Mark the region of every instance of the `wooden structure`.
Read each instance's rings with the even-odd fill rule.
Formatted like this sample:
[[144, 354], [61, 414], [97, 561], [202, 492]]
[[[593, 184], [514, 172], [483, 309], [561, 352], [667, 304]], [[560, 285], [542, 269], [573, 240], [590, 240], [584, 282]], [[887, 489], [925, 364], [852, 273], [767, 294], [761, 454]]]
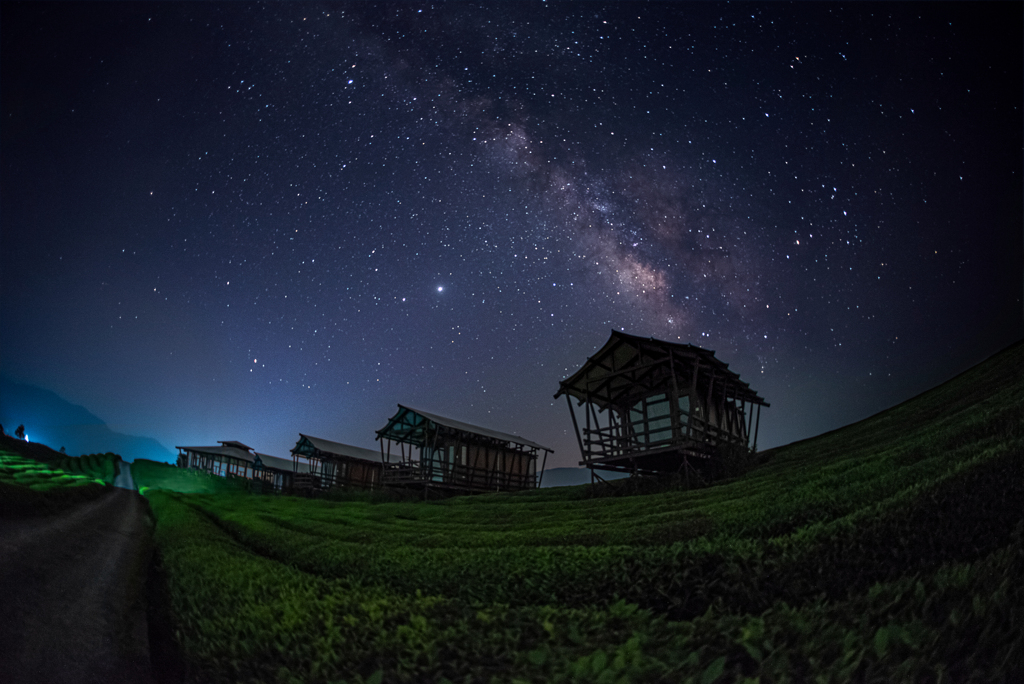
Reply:
[[[399, 410], [376, 435], [381, 442], [381, 459], [383, 463], [383, 481], [386, 486], [424, 488], [425, 493], [432, 488], [449, 494], [521, 490], [539, 487], [547, 456], [553, 450], [520, 437], [464, 423], [400, 405]], [[537, 459], [542, 453], [543, 458], [538, 472]]]
[[308, 477], [297, 478], [296, 483], [297, 488], [346, 488], [373, 489], [381, 486], [381, 474], [382, 466], [379, 454], [375, 451], [301, 434], [300, 438], [291, 452], [297, 464], [304, 460], [309, 463]]
[[179, 467], [199, 470], [223, 477], [237, 477], [260, 483], [277, 491], [292, 490], [295, 476], [308, 473], [310, 464], [281, 458], [255, 452], [252, 448], [237, 441], [219, 441], [220, 446], [198, 446], [192, 447], [178, 446], [179, 454], [177, 463]]
[[[583, 459], [580, 464], [594, 470], [649, 474], [682, 472], [691, 465], [691, 459], [706, 460], [727, 449], [756, 450], [761, 407], [770, 405], [709, 351], [692, 345], [645, 339], [613, 330], [609, 341], [574, 374], [561, 382], [555, 398], [565, 394]], [[579, 407], [583, 408], [582, 420], [576, 413]]]

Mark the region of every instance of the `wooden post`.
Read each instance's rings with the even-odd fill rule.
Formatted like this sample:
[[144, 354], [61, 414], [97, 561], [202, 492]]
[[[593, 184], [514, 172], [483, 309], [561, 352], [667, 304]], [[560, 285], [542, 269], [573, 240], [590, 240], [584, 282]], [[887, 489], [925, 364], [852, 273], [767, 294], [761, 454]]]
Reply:
[[645, 446], [650, 446], [651, 438], [651, 428], [649, 412], [649, 405], [648, 398], [644, 398], [641, 403], [642, 405], [643, 423], [644, 429], [644, 440]]
[[711, 437], [710, 430], [712, 423], [710, 414], [712, 409], [712, 395], [715, 378], [714, 368], [711, 366], [707, 393], [706, 397], [704, 422], [705, 426], [705, 443], [709, 442]]
[[[429, 482], [432, 477], [433, 471], [433, 465], [435, 458], [437, 438], [440, 431], [440, 427], [435, 425], [434, 428], [430, 446], [428, 463], [429, 467], [426, 479]], [[421, 458], [420, 462], [421, 474], [423, 467], [423, 452], [421, 447]], [[425, 420], [425, 424], [429, 425], [429, 421]]]
[[575, 432], [580, 450], [581, 456], [586, 462], [589, 462], [589, 456], [585, 451], [583, 445], [582, 437], [571, 401], [571, 396], [567, 393], [565, 394]]
[[[717, 416], [716, 425], [718, 430], [719, 440], [724, 430], [723, 424], [724, 425], [726, 421], [726, 416], [725, 395], [727, 384], [727, 380], [723, 376], [722, 383], [723, 387], [722, 392], [718, 394], [716, 401]], [[712, 396], [715, 396], [713, 389], [712, 391]]]
[[[486, 445], [477, 444], [474, 453], [473, 465], [469, 475], [470, 479], [470, 486], [475, 488], [477, 484], [479, 469], [479, 464], [481, 452], [486, 450]], [[485, 455], [485, 463], [486, 461], [486, 453]]]
[[585, 404], [586, 428], [584, 435], [588, 448], [588, 452], [592, 451], [590, 447], [592, 438], [591, 425], [591, 413], [592, 409], [590, 391], [588, 386]]
[[[606, 447], [606, 444], [601, 424], [600, 415], [598, 409], [594, 404], [589, 405], [593, 416], [594, 430], [598, 437], [598, 444], [602, 450], [602, 456], [605, 455], [603, 451]], [[609, 438], [611, 435], [611, 424], [609, 419], [607, 431]]]
[[672, 435], [673, 442], [677, 443], [682, 439], [681, 428], [681, 424], [679, 412], [679, 389], [674, 364], [674, 353], [669, 350], [669, 367], [672, 386], [672, 390], [670, 400], [670, 415]]
[[757, 451], [757, 439], [759, 426], [760, 410], [761, 406], [762, 405], [758, 404], [757, 411], [757, 417], [755, 425], [754, 441], [754, 445], [752, 450], [755, 454]]
[[750, 445], [751, 430], [753, 425], [754, 406], [753, 402], [749, 402], [749, 413], [747, 422], [745, 439], [748, 449]]
[[693, 355], [692, 359], [693, 360], [691, 382], [689, 392], [689, 421], [688, 432], [690, 437], [693, 437], [695, 427], [695, 414], [699, 406], [699, 398], [697, 394], [697, 383], [700, 365], [697, 357]]

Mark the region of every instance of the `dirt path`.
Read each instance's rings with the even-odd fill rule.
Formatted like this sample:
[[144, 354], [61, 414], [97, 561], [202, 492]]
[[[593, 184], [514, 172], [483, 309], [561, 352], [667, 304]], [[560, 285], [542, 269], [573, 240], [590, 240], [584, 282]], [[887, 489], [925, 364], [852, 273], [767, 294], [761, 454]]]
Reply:
[[137, 491], [137, 488], [132, 477], [130, 464], [121, 462], [119, 467], [119, 471], [113, 483], [115, 487], [126, 489], [133, 491]]
[[16, 520], [0, 520], [0, 683], [43, 682], [56, 684], [96, 682], [152, 683], [143, 594], [151, 531], [144, 501], [134, 492], [116, 488], [112, 492], [56, 516]]

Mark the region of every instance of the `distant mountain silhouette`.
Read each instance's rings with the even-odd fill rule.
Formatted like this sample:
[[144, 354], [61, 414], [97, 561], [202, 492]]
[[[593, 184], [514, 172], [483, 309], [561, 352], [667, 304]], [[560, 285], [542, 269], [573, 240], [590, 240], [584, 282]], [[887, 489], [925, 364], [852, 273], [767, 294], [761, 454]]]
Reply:
[[127, 462], [141, 457], [156, 461], [173, 462], [175, 458], [171, 451], [152, 438], [121, 434], [111, 430], [104, 421], [81, 406], [70, 403], [51, 391], [36, 386], [17, 383], [0, 375], [0, 421], [6, 433], [11, 435], [19, 425], [24, 425], [26, 434], [31, 441], [44, 443], [56, 450], [65, 447], [67, 454], [74, 456], [83, 454], [112, 452], [120, 454]]

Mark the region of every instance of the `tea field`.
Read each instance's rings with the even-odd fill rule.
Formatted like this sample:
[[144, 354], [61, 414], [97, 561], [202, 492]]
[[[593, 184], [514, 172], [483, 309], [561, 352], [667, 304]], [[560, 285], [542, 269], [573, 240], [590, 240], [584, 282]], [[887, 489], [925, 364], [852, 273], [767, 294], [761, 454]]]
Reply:
[[[101, 495], [114, 482], [120, 458], [113, 454], [96, 454], [79, 457], [67, 457], [35, 443], [28, 448], [12, 438], [6, 436], [0, 447], [0, 517], [18, 517], [52, 512]], [[40, 449], [46, 449], [51, 459], [39, 460]]]
[[980, 682], [1024, 680], [1024, 345], [1018, 344], [930, 392], [852, 426], [760, 455], [761, 464], [741, 477], [705, 488], [629, 496], [628, 489], [572, 487], [414, 503], [345, 502], [251, 495], [242, 492], [182, 493], [151, 475], [146, 494], [153, 512], [164, 605], [183, 679], [198, 682], [884, 682], [899, 681]]
[[136, 459], [131, 466], [133, 478], [137, 487], [141, 493], [145, 494], [151, 489], [163, 489], [183, 493], [224, 493], [249, 491], [245, 481], [237, 478], [228, 479], [197, 471], [179, 468], [171, 464], [143, 459]]

